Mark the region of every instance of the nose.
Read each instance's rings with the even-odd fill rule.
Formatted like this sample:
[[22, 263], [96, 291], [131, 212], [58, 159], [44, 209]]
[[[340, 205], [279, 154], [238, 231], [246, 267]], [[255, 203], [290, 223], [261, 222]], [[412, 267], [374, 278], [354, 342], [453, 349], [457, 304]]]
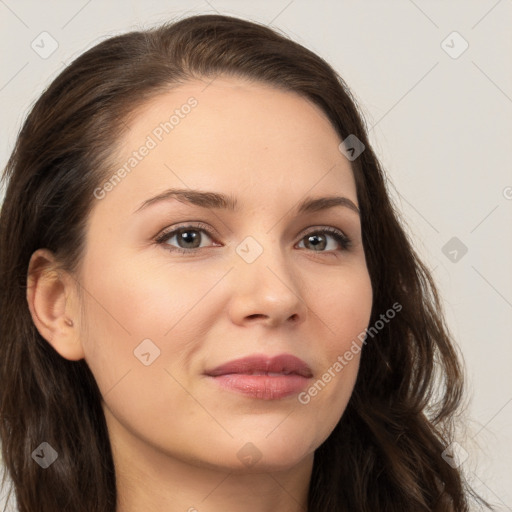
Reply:
[[[244, 257], [243, 250], [235, 255], [235, 267], [230, 274], [231, 297], [228, 310], [232, 320], [236, 324], [245, 326], [257, 323], [267, 327], [274, 327], [288, 323], [292, 326], [296, 326], [305, 321], [308, 309], [304, 297], [304, 285], [301, 281], [301, 277], [288, 260], [277, 242], [265, 244], [260, 253], [254, 260]], [[253, 246], [250, 250], [256, 250]]]

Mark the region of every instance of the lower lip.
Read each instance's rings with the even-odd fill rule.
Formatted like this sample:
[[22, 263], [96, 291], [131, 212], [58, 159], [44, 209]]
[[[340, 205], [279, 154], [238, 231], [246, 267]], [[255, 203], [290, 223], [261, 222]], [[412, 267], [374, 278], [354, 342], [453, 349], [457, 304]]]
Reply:
[[266, 400], [274, 400], [284, 398], [298, 393], [305, 388], [309, 380], [308, 378], [295, 374], [278, 376], [239, 374], [228, 374], [212, 377], [221, 387], [256, 398]]

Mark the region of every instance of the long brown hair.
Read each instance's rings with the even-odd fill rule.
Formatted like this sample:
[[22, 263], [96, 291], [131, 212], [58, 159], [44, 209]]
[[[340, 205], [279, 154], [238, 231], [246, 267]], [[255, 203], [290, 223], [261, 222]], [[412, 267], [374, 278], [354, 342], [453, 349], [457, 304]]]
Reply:
[[[397, 301], [403, 308], [363, 349], [358, 379], [346, 410], [332, 434], [315, 452], [308, 507], [309, 512], [347, 511], [386, 512], [468, 511], [472, 497], [483, 503], [468, 485], [460, 469], [444, 461], [442, 453], [454, 439], [454, 419], [463, 398], [463, 373], [458, 354], [449, 334], [433, 279], [413, 249], [388, 196], [386, 178], [367, 137], [365, 123], [345, 82], [326, 62], [307, 49], [263, 25], [228, 16], [202, 14], [144, 31], [135, 31], [106, 40], [81, 55], [55, 79], [33, 107], [22, 128], [4, 174], [6, 193], [0, 216], [0, 432], [4, 464], [12, 480], [19, 512], [43, 511], [114, 512], [116, 505], [116, 481], [112, 454], [98, 387], [85, 360], [71, 361], [60, 356], [36, 331], [26, 301], [27, 269], [31, 254], [38, 248], [50, 248], [68, 272], [76, 272], [84, 250], [86, 221], [94, 203], [93, 191], [108, 177], [113, 151], [126, 128], [125, 120], [150, 97], [195, 78], [210, 80], [221, 74], [248, 78], [303, 95], [323, 110], [342, 140], [353, 133], [367, 148], [352, 163], [360, 208], [363, 243], [374, 295], [370, 326]], [[45, 471], [30, 456], [43, 441], [58, 449], [58, 459]]]

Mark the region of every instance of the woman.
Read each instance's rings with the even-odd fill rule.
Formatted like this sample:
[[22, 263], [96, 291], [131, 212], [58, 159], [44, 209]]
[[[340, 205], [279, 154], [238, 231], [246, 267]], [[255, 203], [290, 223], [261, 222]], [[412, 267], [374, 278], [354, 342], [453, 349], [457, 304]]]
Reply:
[[1, 433], [4, 463], [13, 482], [19, 511], [227, 511], [466, 511], [475, 495], [466, 483], [459, 464], [446, 462], [454, 446], [453, 420], [463, 396], [462, 369], [444, 321], [435, 285], [411, 246], [388, 197], [384, 174], [369, 143], [362, 120], [345, 83], [320, 57], [264, 26], [227, 16], [205, 15], [108, 39], [82, 55], [61, 73], [39, 99], [26, 120], [4, 174], [7, 188], [0, 219], [1, 329]]

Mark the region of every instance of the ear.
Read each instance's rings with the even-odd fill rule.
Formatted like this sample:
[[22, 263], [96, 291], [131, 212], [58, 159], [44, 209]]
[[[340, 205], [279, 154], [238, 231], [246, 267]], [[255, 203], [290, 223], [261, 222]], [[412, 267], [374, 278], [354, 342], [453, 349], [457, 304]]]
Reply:
[[67, 273], [59, 269], [55, 258], [52, 252], [46, 249], [39, 249], [32, 254], [29, 264], [27, 275], [27, 300], [32, 319], [41, 336], [46, 339], [61, 356], [69, 360], [79, 360], [85, 358], [79, 334], [79, 310], [75, 284], [73, 278]]

